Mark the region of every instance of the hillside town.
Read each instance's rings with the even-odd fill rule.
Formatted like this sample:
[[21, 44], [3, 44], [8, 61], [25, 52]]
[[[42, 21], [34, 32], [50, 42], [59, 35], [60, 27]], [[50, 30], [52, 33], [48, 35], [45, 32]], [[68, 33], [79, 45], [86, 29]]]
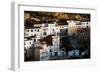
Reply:
[[73, 59], [85, 59], [90, 58], [90, 14], [67, 13], [51, 12], [39, 12], [29, 11], [25, 11], [24, 14], [24, 61], [38, 61], [55, 60]]

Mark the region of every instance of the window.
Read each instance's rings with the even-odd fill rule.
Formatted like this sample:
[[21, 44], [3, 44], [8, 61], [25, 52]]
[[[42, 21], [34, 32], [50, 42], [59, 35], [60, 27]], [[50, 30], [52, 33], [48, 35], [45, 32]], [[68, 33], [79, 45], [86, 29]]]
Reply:
[[57, 34], [58, 35], [59, 35], [58, 31]]
[[87, 23], [88, 25], [88, 22]]
[[28, 28], [27, 31], [28, 32], [29, 32]]
[[43, 35], [46, 35], [46, 32], [44, 32]]
[[51, 48], [50, 51], [51, 52], [52, 52]]
[[24, 45], [26, 45], [25, 42]]
[[59, 34], [62, 35], [62, 33]]
[[36, 39], [34, 39], [34, 42], [36, 42]]
[[33, 32], [32, 28], [31, 31], [32, 32]]
[[68, 29], [66, 29], [66, 32], [68, 32]]
[[55, 56], [57, 56], [57, 52], [55, 52]]
[[89, 27], [87, 26], [86, 26], [87, 28]]
[[39, 28], [37, 31], [39, 32]]
[[31, 44], [31, 42], [28, 43]]

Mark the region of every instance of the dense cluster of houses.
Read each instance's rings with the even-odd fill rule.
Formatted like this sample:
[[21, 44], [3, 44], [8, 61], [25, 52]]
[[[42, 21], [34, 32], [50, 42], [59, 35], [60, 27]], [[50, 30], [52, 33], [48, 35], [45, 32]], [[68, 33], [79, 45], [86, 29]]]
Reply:
[[[53, 23], [48, 23], [36, 24], [35, 23], [33, 27], [29, 27], [25, 28], [24, 35], [24, 47], [25, 53], [27, 57], [27, 60], [29, 56], [30, 57], [34, 56], [33, 59], [36, 60], [48, 60], [51, 58], [49, 57], [58, 56], [64, 56], [66, 55], [66, 51], [62, 48], [64, 47], [61, 47], [61, 43], [62, 45], [63, 43], [61, 39], [63, 37], [70, 36], [76, 33], [78, 28], [85, 28], [90, 27], [90, 23], [89, 21], [81, 22], [83, 21], [69, 20], [65, 21], [68, 23], [66, 24], [59, 24], [55, 22]], [[73, 56], [73, 54], [78, 55], [79, 55], [79, 50], [75, 49], [77, 50], [73, 50], [76, 52], [70, 51], [68, 53], [69, 56]], [[33, 50], [33, 54], [32, 52], [28, 52], [28, 50], [29, 50], [31, 49]]]

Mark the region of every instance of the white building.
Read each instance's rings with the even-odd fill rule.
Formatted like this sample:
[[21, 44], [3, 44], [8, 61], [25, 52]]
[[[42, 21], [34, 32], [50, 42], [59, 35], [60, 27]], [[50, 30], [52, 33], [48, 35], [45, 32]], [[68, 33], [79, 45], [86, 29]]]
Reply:
[[51, 34], [56, 34], [56, 28], [55, 24], [48, 24], [48, 33]]
[[33, 44], [33, 40], [24, 40], [24, 48], [28, 49], [31, 48], [32, 44]]
[[[35, 50], [37, 53], [36, 52], [36, 57], [40, 58], [38, 59], [40, 60], [44, 61], [42, 60], [48, 60], [49, 58], [49, 50], [46, 43], [44, 42], [41, 43], [35, 43], [34, 47], [36, 47]], [[39, 48], [40, 47], [42, 48]]]
[[85, 28], [90, 27], [90, 22], [88, 21], [82, 21], [84, 22], [80, 21], [70, 20], [66, 21], [68, 22], [68, 34], [71, 35], [72, 35], [72, 34], [77, 32], [77, 28]]
[[80, 28], [85, 28], [90, 27], [90, 22], [89, 21], [85, 22], [87, 21], [83, 22], [81, 22], [81, 24]]
[[39, 28], [33, 28], [35, 29], [31, 28], [29, 29], [25, 29], [25, 36], [40, 36], [41, 34], [41, 29]]
[[60, 29], [59, 30], [59, 26], [57, 26], [54, 24], [48, 24], [48, 27], [41, 27], [41, 35], [42, 37], [46, 37], [48, 35], [54, 35], [52, 34], [57, 35], [58, 34]]
[[68, 22], [68, 35], [73, 35], [73, 33], [76, 33], [77, 29], [77, 25], [75, 25], [79, 22], [78, 21], [70, 20], [66, 21]]
[[[34, 44], [34, 47], [38, 47], [36, 48], [37, 50], [35, 51], [37, 51], [41, 54], [38, 54], [40, 58], [40, 60], [46, 60], [52, 55], [53, 56], [57, 56], [55, 55], [60, 56], [62, 56], [64, 52], [60, 50], [60, 39], [59, 32], [60, 34], [60, 29], [66, 29], [69, 27], [67, 25], [55, 26], [57, 25], [53, 23], [51, 25], [51, 23], [46, 26], [44, 25], [46, 24], [36, 25], [33, 26], [38, 27], [40, 28], [33, 28], [25, 29], [25, 37], [29, 37], [32, 36], [31, 39], [32, 40], [27, 40], [23, 39], [25, 40], [24, 43], [25, 43], [24, 47], [28, 49], [29, 48], [33, 45], [31, 44]], [[53, 37], [52, 42], [53, 40], [52, 45], [47, 46], [47, 44], [45, 43], [40, 43], [39, 40], [40, 39], [45, 37], [49, 35], [52, 35], [52, 39]], [[39, 46], [43, 48], [42, 49], [38, 49]], [[39, 44], [36, 44], [37, 43]]]
[[48, 27], [42, 27], [40, 28], [41, 30], [41, 36], [40, 37], [42, 38], [47, 36], [47, 34], [48, 36], [50, 32], [48, 32]]

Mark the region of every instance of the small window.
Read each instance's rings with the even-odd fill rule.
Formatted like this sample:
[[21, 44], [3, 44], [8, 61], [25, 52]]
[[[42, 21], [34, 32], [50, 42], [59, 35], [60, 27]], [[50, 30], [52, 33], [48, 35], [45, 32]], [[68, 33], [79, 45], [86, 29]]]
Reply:
[[39, 28], [37, 31], [39, 32]]
[[28, 43], [31, 44], [31, 43], [32, 42]]
[[50, 51], [51, 52], [52, 52], [51, 48]]
[[59, 35], [58, 31], [57, 34], [58, 35]]
[[36, 42], [36, 39], [34, 39], [34, 42]]
[[29, 32], [28, 28], [27, 31], [28, 32]]
[[87, 26], [86, 26], [87, 28], [89, 27]]
[[31, 31], [32, 32], [33, 32], [32, 28]]
[[46, 35], [46, 32], [44, 32], [43, 35]]
[[87, 23], [88, 25], [88, 22]]
[[66, 32], [68, 32], [68, 29], [66, 29]]
[[61, 35], [61, 33], [58, 34]]

